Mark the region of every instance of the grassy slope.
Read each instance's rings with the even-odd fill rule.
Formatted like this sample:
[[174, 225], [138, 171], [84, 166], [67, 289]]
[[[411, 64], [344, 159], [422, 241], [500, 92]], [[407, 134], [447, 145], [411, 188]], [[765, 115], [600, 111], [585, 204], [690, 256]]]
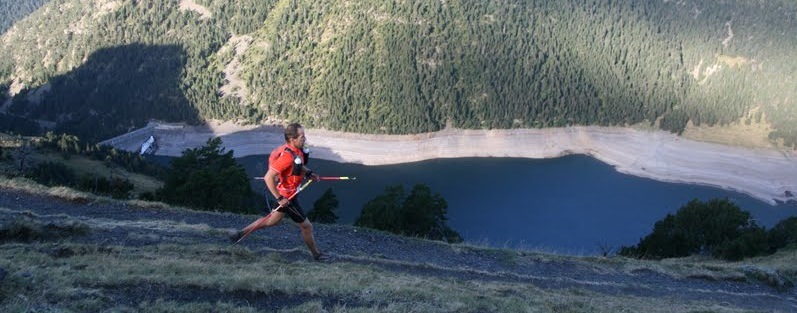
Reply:
[[103, 246], [62, 243], [45, 243], [29, 244], [12, 243], [4, 245], [2, 267], [14, 274], [0, 291], [8, 300], [3, 302], [4, 311], [10, 312], [32, 308], [67, 308], [78, 311], [99, 311], [109, 306], [106, 292], [113, 289], [120, 293], [150, 288], [165, 294], [205, 290], [188, 302], [162, 301], [139, 303], [137, 298], [118, 304], [115, 309], [135, 309], [149, 311], [212, 311], [216, 310], [250, 312], [256, 309], [235, 301], [241, 295], [253, 295], [252, 299], [264, 298], [281, 304], [295, 312], [316, 311], [332, 306], [336, 312], [376, 311], [393, 312], [486, 312], [550, 311], [573, 312], [604, 312], [628, 310], [639, 312], [677, 312], [695, 310], [723, 310], [718, 304], [706, 303], [687, 304], [670, 300], [601, 294], [576, 289], [546, 290], [527, 283], [464, 281], [391, 271], [367, 265], [344, 262], [331, 264], [308, 262], [294, 262], [283, 258], [282, 253], [273, 253], [263, 257], [246, 249], [215, 245], [163, 245], [139, 247]]
[[34, 160], [43, 162], [48, 161], [57, 163], [61, 163], [73, 170], [77, 177], [81, 177], [84, 175], [107, 177], [109, 173], [113, 173], [114, 176], [118, 176], [126, 178], [135, 186], [131, 194], [136, 195], [145, 192], [153, 192], [162, 186], [163, 182], [149, 176], [136, 173], [132, 173], [115, 165], [111, 166], [110, 168], [100, 161], [94, 160], [81, 156], [71, 156], [67, 159], [62, 157], [61, 155], [48, 153], [49, 154], [38, 154], [34, 156]]
[[[71, 155], [67, 158], [58, 153], [34, 151], [30, 157], [35, 163], [46, 162], [51, 162], [63, 164], [74, 172], [76, 178], [88, 175], [104, 177], [111, 173], [115, 176], [123, 177], [131, 182], [135, 186], [130, 194], [137, 195], [144, 192], [153, 192], [162, 186], [163, 182], [153, 177], [136, 173], [131, 173], [120, 167], [115, 165], [109, 167], [101, 161], [93, 160], [80, 155]], [[0, 148], [7, 149], [10, 153], [20, 145], [20, 140], [12, 135], [0, 132]], [[10, 165], [0, 159], [0, 167], [10, 167]]]
[[[166, 221], [113, 221], [112, 225], [74, 219], [64, 212], [55, 224], [38, 222], [35, 213], [9, 222], [5, 214], [1, 214], [0, 265], [5, 277], [0, 286], [0, 310], [6, 312], [29, 311], [100, 311], [110, 309], [115, 311], [252, 312], [267, 309], [272, 311], [299, 312], [330, 310], [336, 312], [520, 312], [620, 312], [739, 311], [731, 305], [707, 301], [686, 301], [668, 298], [630, 296], [624, 293], [599, 293], [576, 287], [552, 288], [527, 281], [507, 279], [457, 279], [459, 270], [431, 264], [406, 264], [372, 255], [350, 256], [332, 263], [308, 262], [305, 249], [301, 245], [291, 249], [249, 248], [181, 239], [182, 244], [168, 243], [172, 238], [191, 238], [191, 234], [217, 237], [222, 230], [204, 225], [170, 224]], [[672, 277], [692, 277], [723, 281], [762, 281], [781, 279], [794, 281], [797, 274], [797, 249], [790, 249], [771, 256], [732, 263], [692, 258], [652, 262], [613, 257], [574, 257], [481, 248], [464, 245], [451, 248], [462, 251], [479, 250], [507, 263], [569, 261], [579, 268], [589, 268], [599, 271], [651, 271]], [[30, 192], [100, 205], [113, 201], [65, 189], [50, 189], [20, 180], [1, 180], [0, 187], [26, 190]], [[84, 243], [77, 239], [88, 231], [98, 233], [135, 224], [142, 229], [127, 234], [126, 238], [111, 238], [100, 243]], [[125, 245], [125, 241], [135, 241], [137, 236], [165, 243], [146, 245]], [[174, 230], [167, 239], [152, 230], [167, 227]], [[22, 232], [33, 241], [6, 240]], [[161, 206], [159, 210], [183, 210]], [[509, 274], [492, 274], [498, 277], [513, 277]], [[7, 209], [0, 206], [0, 213], [7, 213]]]

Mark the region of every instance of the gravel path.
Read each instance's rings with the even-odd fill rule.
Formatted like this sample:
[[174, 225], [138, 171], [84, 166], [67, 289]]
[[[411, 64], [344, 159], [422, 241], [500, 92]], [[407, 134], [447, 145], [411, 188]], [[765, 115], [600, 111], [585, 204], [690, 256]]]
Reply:
[[[599, 264], [574, 257], [570, 259], [520, 251], [499, 251], [406, 238], [370, 230], [345, 226], [316, 224], [316, 237], [320, 248], [334, 257], [331, 262], [347, 262], [367, 264], [391, 271], [465, 280], [521, 282], [531, 284], [544, 289], [580, 289], [607, 294], [617, 294], [656, 298], [671, 298], [683, 301], [696, 300], [714, 302], [741, 309], [792, 312], [797, 311], [797, 289], [777, 290], [762, 283], [735, 281], [720, 281], [703, 278], [676, 278], [650, 270], [628, 270], [607, 262]], [[111, 245], [137, 246], [163, 243], [228, 244], [227, 237], [218, 235], [224, 230], [241, 228], [254, 220], [252, 216], [173, 209], [149, 209], [116, 202], [96, 202], [80, 203], [3, 188], [0, 192], [0, 223], [5, 223], [24, 215], [46, 222], [68, 219], [77, 220], [90, 226], [92, 231], [89, 235], [73, 238], [72, 241]], [[258, 254], [279, 253], [287, 260], [310, 259], [309, 253], [297, 253], [296, 247], [303, 245], [297, 228], [287, 221], [278, 226], [258, 231], [241, 244]], [[148, 234], [135, 236], [130, 234]]]

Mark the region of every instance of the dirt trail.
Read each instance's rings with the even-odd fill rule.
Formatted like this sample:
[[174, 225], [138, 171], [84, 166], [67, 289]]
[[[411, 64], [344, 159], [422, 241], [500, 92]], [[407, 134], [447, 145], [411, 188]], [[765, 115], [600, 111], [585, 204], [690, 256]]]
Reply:
[[[391, 235], [380, 232], [340, 225], [316, 225], [316, 236], [320, 247], [334, 257], [331, 262], [347, 262], [367, 264], [391, 271], [464, 280], [515, 282], [534, 285], [544, 289], [578, 289], [607, 294], [619, 294], [643, 297], [676, 299], [686, 302], [694, 300], [713, 302], [746, 310], [778, 311], [791, 312], [797, 311], [797, 292], [794, 288], [784, 291], [778, 291], [762, 283], [733, 281], [719, 281], [701, 278], [676, 278], [647, 269], [627, 270], [608, 262], [599, 263], [576, 257], [570, 259], [520, 251], [498, 251], [458, 245], [452, 245]], [[22, 215], [46, 222], [73, 219], [88, 225], [92, 231], [88, 235], [70, 239], [74, 241], [106, 245], [136, 246], [168, 243], [229, 245], [226, 237], [219, 235], [228, 229], [239, 228], [252, 221], [253, 216], [171, 209], [148, 209], [115, 202], [101, 202], [79, 203], [2, 188], [0, 192], [0, 223], [11, 221]], [[257, 232], [241, 244], [258, 254], [280, 253], [284, 259], [297, 261], [309, 259], [309, 253], [295, 248], [302, 246], [297, 228], [288, 223]], [[174, 294], [184, 294], [190, 291], [182, 290]], [[152, 293], [154, 298], [163, 293]], [[130, 234], [147, 234], [145, 237]], [[202, 297], [214, 297], [208, 293]]]

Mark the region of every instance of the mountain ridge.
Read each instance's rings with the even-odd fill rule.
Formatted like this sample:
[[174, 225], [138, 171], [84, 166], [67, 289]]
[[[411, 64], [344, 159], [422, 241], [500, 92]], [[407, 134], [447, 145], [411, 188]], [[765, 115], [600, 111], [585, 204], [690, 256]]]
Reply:
[[[143, 125], [151, 118], [194, 123], [215, 119], [257, 124], [297, 120], [313, 127], [350, 132], [396, 134], [423, 133], [451, 127], [473, 129], [541, 128], [574, 125], [624, 126], [645, 123], [676, 133], [683, 133], [688, 125], [762, 124], [766, 130], [755, 140], [793, 149], [797, 140], [794, 86], [794, 38], [782, 35], [793, 29], [795, 17], [788, 14], [795, 4], [790, 2], [650, 2], [552, 1], [492, 3], [428, 2], [387, 4], [380, 1], [347, 2], [343, 1], [156, 1], [147, 7], [134, 1], [96, 1], [92, 3], [67, 0], [48, 3], [4, 34], [0, 54], [0, 86], [7, 91], [10, 103], [2, 108], [22, 117], [60, 124], [56, 128], [98, 141]], [[93, 54], [104, 49], [135, 55], [129, 45], [144, 45], [142, 58], [131, 59], [131, 68], [166, 69], [168, 73], [125, 80], [137, 72]], [[161, 97], [94, 97], [92, 91], [119, 92], [127, 87], [156, 90]], [[27, 97], [51, 81], [61, 81], [42, 95], [41, 104]], [[233, 50], [231, 38], [253, 38], [247, 49]], [[99, 124], [90, 116], [111, 116], [121, 110], [129, 112]], [[141, 81], [172, 85], [167, 91], [141, 85]], [[119, 81], [90, 79], [106, 72]], [[88, 105], [78, 108], [69, 99], [83, 99]], [[175, 98], [175, 106], [156, 104]], [[158, 47], [178, 47], [178, 52]]]

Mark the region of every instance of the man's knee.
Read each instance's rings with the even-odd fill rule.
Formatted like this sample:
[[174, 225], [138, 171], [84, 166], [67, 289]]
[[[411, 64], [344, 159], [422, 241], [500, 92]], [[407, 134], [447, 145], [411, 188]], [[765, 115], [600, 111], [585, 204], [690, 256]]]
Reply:
[[313, 230], [313, 226], [312, 225], [308, 219], [305, 219], [305, 221], [299, 224], [299, 227], [304, 231], [311, 231]]
[[277, 224], [283, 217], [285, 213], [278, 212], [276, 211], [271, 213], [265, 222], [266, 226], [273, 226]]

